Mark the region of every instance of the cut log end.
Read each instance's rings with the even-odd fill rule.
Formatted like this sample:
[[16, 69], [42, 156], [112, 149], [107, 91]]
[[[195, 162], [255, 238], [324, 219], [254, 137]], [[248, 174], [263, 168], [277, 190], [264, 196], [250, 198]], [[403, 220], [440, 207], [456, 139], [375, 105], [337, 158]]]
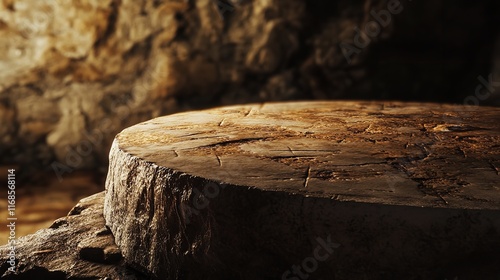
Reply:
[[119, 149], [142, 160], [198, 177], [241, 186], [255, 187], [263, 190], [288, 192], [320, 197], [333, 197], [342, 201], [349, 201], [430, 207], [487, 208], [498, 209], [500, 196], [497, 189], [500, 152], [498, 145], [500, 136], [498, 109], [487, 108], [468, 113], [467, 118], [459, 118], [466, 108], [455, 106], [390, 103], [316, 102], [270, 104], [230, 107], [198, 112], [192, 112], [159, 118], [128, 128], [117, 136], [116, 143]]
[[[296, 102], [226, 107], [209, 110], [176, 114], [151, 120], [126, 129], [117, 136], [110, 153], [110, 167], [106, 185], [105, 217], [126, 260], [148, 273], [170, 279], [179, 279], [180, 275], [205, 275], [210, 272], [214, 280], [223, 275], [250, 275], [248, 279], [281, 279], [281, 275], [288, 267], [310, 255], [320, 238], [334, 237], [345, 249], [331, 256], [320, 271], [331, 276], [340, 264], [344, 271], [357, 262], [369, 263], [379, 268], [404, 258], [425, 267], [436, 260], [421, 257], [434, 252], [436, 257], [453, 256], [449, 248], [461, 248], [469, 252], [480, 242], [478, 238], [493, 228], [499, 232], [500, 191], [498, 169], [500, 165], [500, 109], [409, 103], [343, 102]], [[465, 245], [451, 238], [442, 244], [422, 249], [424, 253], [396, 253], [405, 246], [415, 246], [433, 234], [475, 236]], [[386, 258], [376, 260], [358, 254], [359, 242], [366, 241], [373, 250], [370, 254], [388, 254]], [[458, 226], [457, 231], [447, 229], [446, 223], [462, 220], [467, 224], [477, 218], [483, 223], [477, 227]], [[392, 242], [392, 249], [382, 250], [384, 242]]]

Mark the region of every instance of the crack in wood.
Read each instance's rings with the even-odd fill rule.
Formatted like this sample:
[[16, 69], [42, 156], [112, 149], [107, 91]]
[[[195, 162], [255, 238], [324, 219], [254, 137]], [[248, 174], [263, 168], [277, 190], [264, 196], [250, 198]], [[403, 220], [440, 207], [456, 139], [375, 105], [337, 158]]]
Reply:
[[304, 183], [304, 188], [307, 188], [309, 182], [311, 171], [311, 166], [308, 166], [308, 168], [306, 172], [306, 175]]
[[[293, 154], [294, 154], [293, 152], [340, 152], [340, 150], [316, 150], [300, 149], [295, 149], [297, 150], [293, 150], [292, 155]], [[272, 151], [278, 151], [276, 152], [282, 151], [280, 152], [285, 151], [291, 151], [289, 150], [269, 150]]]
[[432, 153], [431, 150], [430, 152], [426, 146], [422, 146], [425, 152], [425, 154], [424, 158], [420, 159], [423, 160], [427, 160]]
[[219, 167], [222, 167], [222, 163], [221, 159], [217, 154], [216, 157], [218, 161]]
[[224, 122], [225, 122], [226, 118], [224, 118], [219, 122], [218, 126], [220, 127], [223, 126]]
[[494, 165], [491, 161], [488, 161], [488, 162], [491, 166], [496, 172], [497, 175], [500, 175], [500, 173], [499, 168]]
[[[258, 141], [264, 141], [270, 138], [266, 137], [254, 137], [252, 138], [247, 138], [231, 140], [224, 141], [206, 145], [198, 146], [195, 148], [211, 148], [221, 146], [227, 146], [233, 144], [243, 144]], [[189, 149], [194, 149], [192, 148], [186, 148]]]
[[253, 111], [253, 108], [252, 108], [247, 112], [245, 113], [244, 117], [246, 117], [250, 116]]
[[274, 156], [269, 158], [274, 159], [290, 159], [294, 158], [301, 159], [316, 159], [316, 157], [312, 156], [306, 156], [294, 155], [292, 156]]
[[355, 164], [339, 165], [330, 165], [333, 167], [359, 167], [369, 165], [375, 165], [388, 164], [388, 163], [384, 161], [385, 162], [373, 162], [363, 163]]
[[198, 137], [188, 139], [190, 140], [197, 140], [208, 139], [219, 138], [222, 136], [216, 135], [210, 135], [212, 136]]
[[442, 201], [447, 205], [448, 205], [448, 203], [446, 199], [439, 193], [437, 193], [437, 194]]
[[464, 158], [467, 158], [467, 155], [465, 151], [460, 147], [458, 147], [458, 149], [461, 153]]
[[197, 135], [204, 134], [207, 132], [198, 132], [194, 133], [186, 134], [179, 136], [182, 137], [187, 137]]

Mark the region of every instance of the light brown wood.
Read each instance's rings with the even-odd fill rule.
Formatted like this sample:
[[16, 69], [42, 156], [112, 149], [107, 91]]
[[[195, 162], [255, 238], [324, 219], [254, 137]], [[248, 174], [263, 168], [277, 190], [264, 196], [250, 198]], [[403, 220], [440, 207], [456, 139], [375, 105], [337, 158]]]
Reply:
[[127, 129], [117, 136], [116, 142], [122, 150], [147, 161], [192, 175], [223, 182], [273, 191], [284, 191], [322, 197], [332, 197], [338, 200], [415, 206], [500, 209], [499, 175], [500, 161], [500, 108], [483, 108], [467, 113], [467, 118], [460, 118], [462, 107], [426, 104], [331, 102], [306, 102], [300, 103], [239, 106], [198, 112], [190, 112], [152, 120]]
[[433, 268], [447, 266], [460, 259], [497, 246], [486, 241], [500, 239], [500, 175], [500, 109], [428, 104], [385, 102], [296, 102], [237, 106], [177, 114], [151, 120], [126, 129], [117, 136], [111, 149], [109, 173], [106, 184], [105, 217], [126, 260], [140, 270], [163, 279], [294, 279], [285, 277], [287, 269], [309, 257], [321, 238], [331, 238], [337, 246], [328, 259], [318, 267], [314, 277], [353, 279], [390, 271], [400, 279], [418, 274], [426, 279]]

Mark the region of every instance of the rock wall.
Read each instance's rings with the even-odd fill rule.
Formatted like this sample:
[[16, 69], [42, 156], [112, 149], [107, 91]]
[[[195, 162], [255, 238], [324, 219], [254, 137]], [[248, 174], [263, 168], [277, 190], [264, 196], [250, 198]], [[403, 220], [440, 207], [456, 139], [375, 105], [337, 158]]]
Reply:
[[[0, 5], [0, 146], [1, 161], [54, 170], [59, 179], [76, 169], [102, 167], [106, 165], [109, 146], [114, 135], [125, 127], [157, 116], [191, 109], [225, 104], [294, 99], [369, 98], [427, 100], [461, 102], [474, 91], [478, 76], [491, 74], [493, 46], [498, 29], [498, 2], [487, 0], [470, 3], [466, 1], [419, 2], [388, 0], [356, 0], [314, 1], [292, 0], [240, 1], [202, 0], [196, 1], [162, 0], [1, 0]], [[482, 105], [494, 104], [492, 97], [481, 101]]]

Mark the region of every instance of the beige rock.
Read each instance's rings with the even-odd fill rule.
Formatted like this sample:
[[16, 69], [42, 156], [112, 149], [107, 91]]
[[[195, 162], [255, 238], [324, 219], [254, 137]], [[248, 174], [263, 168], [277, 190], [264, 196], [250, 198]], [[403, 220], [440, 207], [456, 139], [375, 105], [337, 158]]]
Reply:
[[[408, 3], [398, 20], [392, 20], [373, 41], [348, 63], [340, 47], [340, 42], [353, 43], [355, 36], [354, 27], [362, 27], [373, 18], [369, 12], [386, 8], [388, 0], [337, 1], [325, 3], [298, 0], [282, 1], [230, 1], [235, 6], [221, 16], [215, 0], [205, 0], [192, 2], [176, 0], [105, 1], [89, 0], [74, 1], [52, 0], [5, 0], [0, 3], [0, 98], [14, 110], [31, 106], [22, 102], [38, 99], [39, 108], [26, 115], [15, 115], [5, 138], [14, 141], [1, 143], [8, 150], [24, 150], [26, 154], [18, 158], [33, 159], [23, 164], [30, 165], [42, 156], [22, 147], [18, 143], [33, 143], [47, 151], [55, 161], [63, 161], [73, 148], [88, 140], [87, 134], [95, 132], [102, 136], [92, 155], [81, 164], [81, 168], [95, 168], [95, 162], [107, 162], [106, 150], [111, 144], [114, 135], [126, 127], [159, 115], [208, 106], [276, 100], [347, 97], [352, 98], [371, 98], [381, 93], [392, 99], [407, 97], [407, 85], [397, 91], [398, 81], [391, 81], [401, 71], [378, 66], [379, 59], [369, 59], [371, 47], [395, 36], [397, 40], [407, 42], [406, 32], [393, 33], [393, 27], [399, 24], [398, 30], [408, 30], [423, 25], [417, 21], [428, 15], [436, 16], [436, 20], [425, 21], [430, 26], [435, 25], [440, 11], [447, 10], [442, 4]], [[469, 26], [466, 32], [461, 32], [459, 25], [450, 24], [452, 31], [435, 36], [451, 39], [450, 48], [463, 50], [467, 45], [460, 40], [474, 40], [489, 29], [478, 28], [487, 8], [484, 3], [475, 3], [467, 12]], [[419, 83], [433, 87], [452, 83], [438, 79], [438, 72], [431, 80]], [[120, 100], [119, 110], [109, 109], [109, 100]], [[481, 57], [483, 50], [467, 51]], [[426, 26], [420, 28], [435, 32], [439, 29]], [[390, 81], [385, 84], [375, 80], [381, 77]], [[473, 76], [470, 87], [474, 87], [476, 82]], [[414, 77], [405, 77], [416, 84]]]
[[12, 134], [14, 130], [14, 122], [15, 114], [14, 110], [3, 104], [0, 101], [0, 123], [2, 124], [0, 127], [0, 138], [3, 143], [10, 143], [13, 139]]

